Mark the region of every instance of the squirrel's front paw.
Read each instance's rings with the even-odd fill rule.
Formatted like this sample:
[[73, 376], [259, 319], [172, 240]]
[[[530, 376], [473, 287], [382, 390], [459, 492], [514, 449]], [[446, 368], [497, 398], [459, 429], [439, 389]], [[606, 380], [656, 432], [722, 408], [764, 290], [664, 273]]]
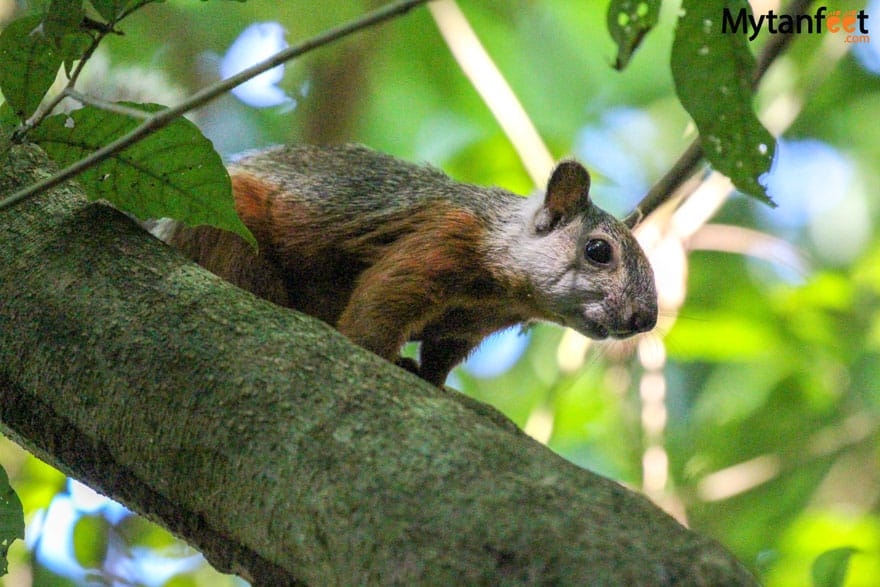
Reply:
[[412, 373], [418, 375], [420, 374], [420, 368], [418, 363], [412, 358], [398, 357], [395, 362], [396, 365], [411, 372]]

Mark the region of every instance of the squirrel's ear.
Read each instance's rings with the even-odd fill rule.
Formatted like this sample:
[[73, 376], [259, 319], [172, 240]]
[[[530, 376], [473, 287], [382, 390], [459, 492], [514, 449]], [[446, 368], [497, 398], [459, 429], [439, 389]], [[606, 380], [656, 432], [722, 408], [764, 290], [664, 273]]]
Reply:
[[538, 224], [539, 231], [545, 231], [550, 230], [562, 220], [572, 218], [592, 206], [589, 195], [589, 190], [591, 181], [588, 171], [578, 162], [571, 160], [559, 162], [548, 182], [544, 203]]

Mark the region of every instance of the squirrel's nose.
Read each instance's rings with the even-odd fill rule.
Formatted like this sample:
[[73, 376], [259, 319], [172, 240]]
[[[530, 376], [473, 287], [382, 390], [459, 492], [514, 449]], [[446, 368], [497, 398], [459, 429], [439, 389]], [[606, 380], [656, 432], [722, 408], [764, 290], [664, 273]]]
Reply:
[[627, 305], [628, 315], [624, 316], [624, 323], [633, 334], [650, 331], [656, 324], [658, 312], [657, 307], [656, 300], [652, 300], [646, 303], [637, 302]]

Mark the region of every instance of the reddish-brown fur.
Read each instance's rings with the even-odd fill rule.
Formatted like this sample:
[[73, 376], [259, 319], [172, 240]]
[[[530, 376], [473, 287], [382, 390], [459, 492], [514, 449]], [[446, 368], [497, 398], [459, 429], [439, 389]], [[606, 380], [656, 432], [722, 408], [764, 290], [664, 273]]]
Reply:
[[259, 179], [250, 174], [240, 173], [231, 176], [232, 189], [235, 196], [235, 209], [240, 218], [248, 225], [259, 225], [264, 223], [268, 213], [272, 196], [279, 191], [278, 187], [264, 180]]
[[[461, 361], [486, 335], [512, 325], [542, 318], [570, 325], [591, 336], [627, 336], [651, 326], [656, 318], [656, 298], [650, 266], [630, 233], [621, 224], [589, 202], [589, 173], [575, 162], [562, 162], [554, 172], [540, 207], [528, 208], [525, 201], [504, 190], [457, 183], [435, 170], [410, 164], [356, 145], [330, 147], [282, 146], [248, 154], [230, 168], [236, 210], [260, 244], [257, 252], [237, 236], [210, 227], [185, 228], [179, 225], [167, 239], [209, 270], [256, 295], [322, 319], [360, 345], [393, 362], [397, 359], [400, 346], [408, 340], [423, 341], [418, 375], [440, 386], [451, 368]], [[614, 251], [614, 262], [586, 260], [582, 247], [588, 239], [599, 239]]]
[[338, 329], [355, 341], [389, 360], [395, 359], [402, 344], [456, 303], [463, 305], [467, 298], [476, 298], [478, 292], [468, 292], [467, 284], [461, 281], [486, 273], [479, 263], [479, 250], [485, 230], [477, 218], [459, 210], [434, 209], [431, 214], [423, 214], [417, 228], [388, 247], [374, 264], [362, 273], [338, 322]]
[[[191, 255], [211, 271], [271, 301], [315, 315], [334, 326], [353, 341], [394, 362], [402, 344], [411, 339], [431, 339], [426, 343], [440, 360], [423, 363], [421, 376], [441, 384], [451, 360], [459, 360], [488, 333], [536, 315], [536, 309], [522, 307], [523, 296], [516, 294], [525, 287], [487, 271], [484, 261], [485, 224], [481, 219], [448, 203], [435, 202], [415, 210], [407, 210], [366, 231], [323, 217], [309, 205], [284, 195], [277, 186], [244, 172], [231, 175], [237, 212], [259, 241], [259, 254], [235, 236], [209, 227], [177, 231], [171, 242]], [[442, 335], [448, 329], [458, 333], [446, 342]], [[512, 309], [522, 306], [521, 312], [512, 315]]]

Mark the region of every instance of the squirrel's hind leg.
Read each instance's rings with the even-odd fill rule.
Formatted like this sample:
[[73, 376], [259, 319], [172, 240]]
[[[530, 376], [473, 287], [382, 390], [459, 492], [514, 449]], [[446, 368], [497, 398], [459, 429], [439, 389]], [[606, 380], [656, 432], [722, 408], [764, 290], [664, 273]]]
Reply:
[[[460, 326], [447, 315], [452, 299], [462, 296], [462, 276], [481, 275], [479, 247], [483, 237], [483, 226], [475, 216], [453, 209], [445, 210], [439, 204], [422, 215], [416, 214], [407, 220], [407, 233], [388, 244], [373, 264], [359, 275], [347, 305], [338, 322], [337, 329], [355, 342], [392, 362], [396, 361], [401, 345], [420, 332], [423, 343], [420, 377], [440, 387], [450, 369], [461, 360], [480, 340], [472, 341], [469, 335], [460, 336], [456, 330]], [[448, 323], [455, 330], [449, 331], [442, 329]], [[441, 331], [432, 332], [438, 326]]]
[[384, 257], [360, 275], [348, 302], [336, 325], [339, 331], [357, 344], [388, 360], [419, 374], [413, 360], [399, 361], [400, 348], [427, 318], [432, 308], [431, 297], [428, 292], [428, 277], [423, 275], [424, 267], [409, 257], [393, 254]]
[[480, 342], [462, 338], [434, 338], [426, 337], [422, 343], [420, 356], [421, 360], [419, 374], [422, 378], [438, 387], [442, 387], [450, 371], [458, 364], [465, 359], [470, 352]]

